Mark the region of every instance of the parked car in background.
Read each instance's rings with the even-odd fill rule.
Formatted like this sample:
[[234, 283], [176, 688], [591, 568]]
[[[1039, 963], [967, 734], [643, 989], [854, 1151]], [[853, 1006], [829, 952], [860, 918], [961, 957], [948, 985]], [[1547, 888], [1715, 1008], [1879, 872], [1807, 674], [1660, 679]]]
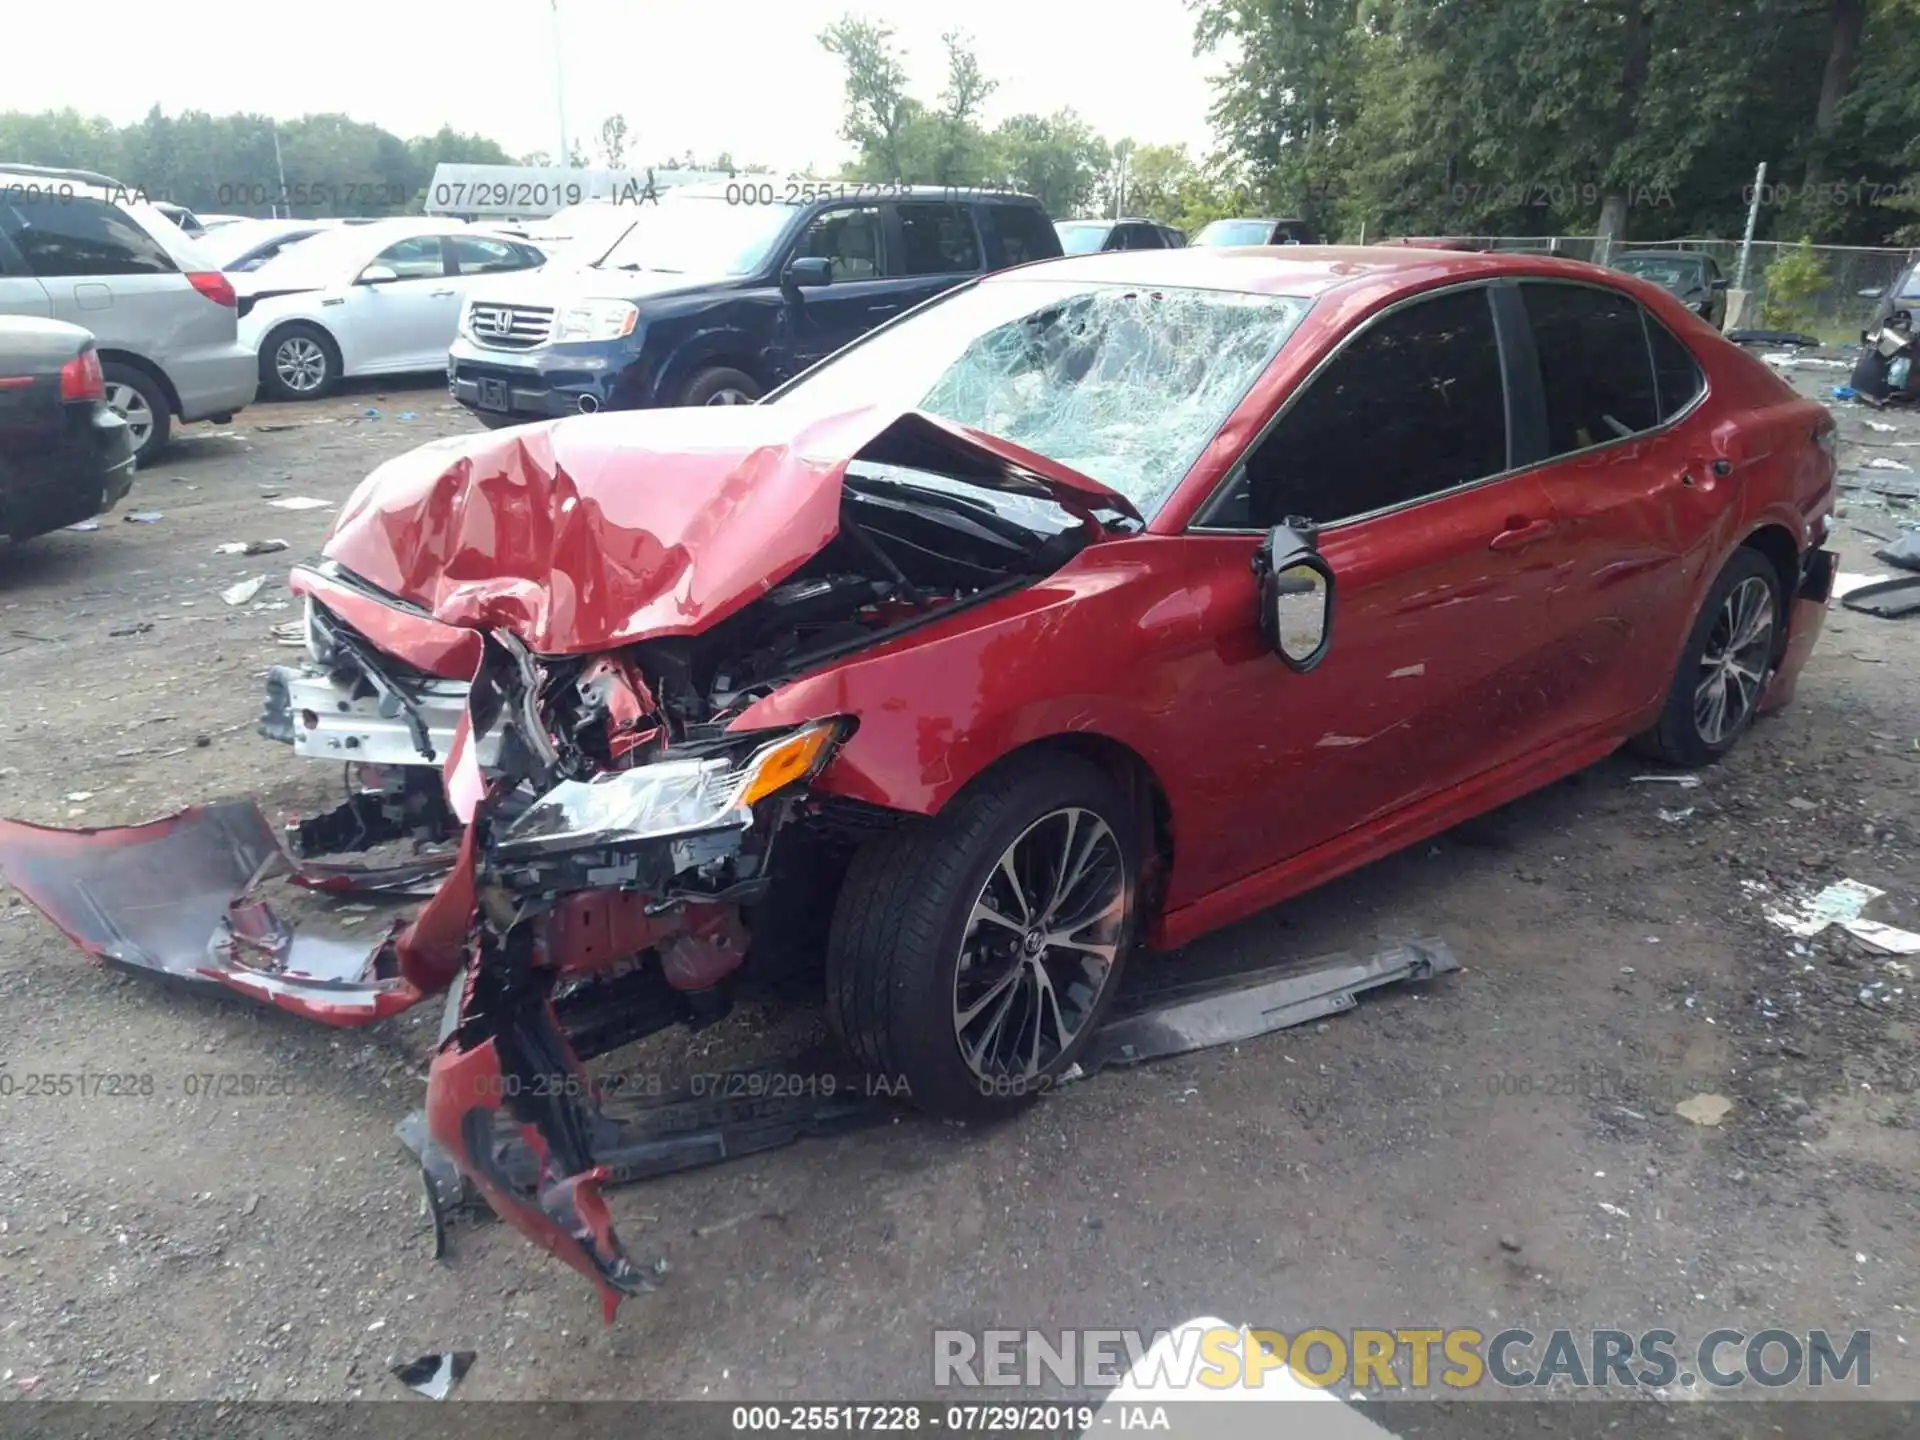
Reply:
[[986, 272], [1061, 254], [1058, 238], [1038, 201], [1027, 196], [847, 182], [772, 182], [748, 180], [679, 186], [640, 210], [632, 227], [595, 263], [475, 287], [446, 362], [451, 393], [492, 427], [584, 411], [678, 405], [745, 405], [897, 315]]
[[149, 464], [167, 445], [173, 421], [228, 420], [252, 399], [257, 384], [253, 352], [237, 339], [237, 298], [231, 281], [156, 206], [124, 200], [116, 182], [61, 177], [91, 173], [0, 169], [0, 313], [46, 316], [82, 325], [94, 335], [105, 378], [108, 402], [130, 425], [139, 464]]
[[1691, 310], [1718, 328], [1723, 324], [1726, 310], [1726, 293], [1730, 284], [1712, 257], [1702, 253], [1679, 250], [1619, 251], [1609, 258], [1610, 267], [1665, 288]]
[[1108, 220], [1076, 220], [1056, 222], [1055, 229], [1059, 236], [1063, 254], [1074, 255], [1106, 251], [1175, 248], [1169, 236], [1169, 228], [1143, 218], [1123, 218]]
[[244, 221], [252, 217], [204, 212], [199, 212], [199, 219], [203, 230], [209, 232], [228, 225]]
[[258, 269], [293, 244], [329, 229], [338, 228], [341, 222], [314, 220], [249, 220], [213, 228], [199, 242], [200, 250], [227, 274], [247, 273]]
[[478, 278], [535, 269], [546, 262], [546, 253], [530, 243], [456, 220], [430, 218], [387, 220], [334, 227], [296, 243], [258, 269], [241, 276], [240, 338], [257, 354], [257, 376], [263, 394], [281, 400], [320, 398], [347, 376], [433, 371], [442, 367], [460, 319], [462, 299]]
[[188, 208], [179, 204], [165, 201], [152, 201], [153, 207], [190, 238], [198, 239], [206, 235], [206, 228], [199, 218]]
[[1872, 334], [1886, 327], [1896, 311], [1907, 310], [1916, 320], [1920, 320], [1920, 253], [1916, 255], [1897, 275], [1890, 285], [1865, 288], [1859, 291], [1860, 296], [1877, 302], [1862, 333], [1863, 342]]
[[1295, 218], [1228, 218], [1207, 223], [1188, 243], [1194, 247], [1292, 245], [1313, 243], [1314, 238], [1305, 221]]
[[1167, 243], [1167, 248], [1185, 248], [1188, 243], [1188, 238], [1185, 232], [1173, 226], [1161, 224], [1157, 226]]
[[643, 216], [649, 206], [597, 201], [567, 207], [544, 220], [527, 227], [524, 238], [547, 252], [552, 267], [576, 267], [594, 263], [607, 253]]
[[128, 492], [134, 472], [134, 445], [130, 426], [106, 404], [106, 385], [94, 337], [82, 327], [42, 317], [0, 314], [0, 532], [17, 543], [112, 509]]

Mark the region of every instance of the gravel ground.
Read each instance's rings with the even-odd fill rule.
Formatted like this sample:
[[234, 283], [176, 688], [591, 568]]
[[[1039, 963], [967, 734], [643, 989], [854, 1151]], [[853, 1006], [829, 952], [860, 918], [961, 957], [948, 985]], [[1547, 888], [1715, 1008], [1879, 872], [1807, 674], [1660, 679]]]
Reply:
[[[390, 1128], [419, 1098], [437, 1005], [363, 1033], [336, 1032], [212, 995], [173, 992], [92, 966], [18, 897], [0, 896], [0, 1073], [151, 1073], [153, 1095], [0, 1099], [0, 1397], [297, 1400], [402, 1397], [388, 1362], [447, 1347], [479, 1352], [461, 1399], [866, 1398], [929, 1393], [934, 1328], [1159, 1327], [1208, 1312], [1271, 1326], [1670, 1327], [1688, 1343], [1715, 1327], [1872, 1330], [1874, 1396], [1915, 1399], [1920, 991], [1911, 975], [1845, 937], [1796, 942], [1762, 921], [1768, 899], [1851, 877], [1886, 889], [1879, 918], [1919, 929], [1920, 621], [1882, 621], [1835, 608], [1797, 699], [1691, 790], [1630, 782], [1643, 768], [1624, 756], [1194, 946], [1187, 959], [1251, 964], [1439, 933], [1467, 967], [1430, 985], [1378, 993], [1331, 1022], [1070, 1087], [1012, 1123], [981, 1129], [912, 1120], [611, 1193], [616, 1222], [636, 1255], [666, 1257], [672, 1273], [607, 1329], [581, 1280], [497, 1223], [458, 1230], [449, 1262], [430, 1260], [415, 1171]], [[0, 814], [55, 824], [125, 824], [217, 796], [254, 794], [276, 815], [330, 804], [339, 779], [253, 734], [262, 671], [290, 656], [268, 632], [290, 616], [284, 564], [316, 549], [332, 512], [271, 509], [268, 491], [340, 502], [378, 460], [473, 423], [429, 381], [302, 406], [255, 405], [221, 432], [194, 426], [95, 533], [58, 533], [0, 556]], [[1920, 418], [1842, 407], [1843, 460], [1920, 456]], [[1845, 570], [1877, 570], [1869, 551], [1916, 513], [1855, 503], [1840, 530]], [[699, 1069], [752, 1023], [737, 1016], [720, 1033], [656, 1039], [648, 1063]], [[185, 1076], [212, 1071], [272, 1076], [281, 1094], [217, 1102], [185, 1095]], [[1691, 1124], [1674, 1106], [1699, 1093], [1732, 1102], [1718, 1126]], [[217, 557], [220, 542], [284, 537], [286, 555]], [[219, 590], [258, 573], [270, 581], [251, 605], [228, 607]], [[1839, 371], [1795, 377], [1821, 395]]]

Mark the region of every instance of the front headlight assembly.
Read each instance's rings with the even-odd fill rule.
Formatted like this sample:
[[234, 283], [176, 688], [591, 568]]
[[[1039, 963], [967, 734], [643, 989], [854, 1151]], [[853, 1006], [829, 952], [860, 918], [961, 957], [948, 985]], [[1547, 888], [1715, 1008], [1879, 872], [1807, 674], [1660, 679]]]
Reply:
[[634, 331], [638, 320], [637, 307], [627, 301], [609, 300], [589, 300], [565, 305], [556, 317], [551, 339], [556, 343], [615, 340], [628, 336]]
[[752, 805], [817, 774], [830, 758], [843, 730], [840, 720], [812, 723], [760, 746], [741, 763], [727, 757], [659, 761], [557, 785], [508, 826], [493, 851], [500, 858], [661, 839], [703, 832], [744, 829], [752, 823]]

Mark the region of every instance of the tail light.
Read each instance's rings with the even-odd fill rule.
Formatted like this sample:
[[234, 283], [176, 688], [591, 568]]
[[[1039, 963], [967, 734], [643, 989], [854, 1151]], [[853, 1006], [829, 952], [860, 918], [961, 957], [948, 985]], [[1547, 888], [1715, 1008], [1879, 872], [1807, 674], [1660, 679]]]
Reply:
[[65, 364], [61, 371], [61, 397], [64, 402], [104, 401], [105, 386], [102, 368], [97, 352], [90, 348]]
[[187, 278], [195, 290], [207, 298], [223, 306], [237, 309], [238, 298], [234, 287], [224, 274], [219, 272], [189, 272]]

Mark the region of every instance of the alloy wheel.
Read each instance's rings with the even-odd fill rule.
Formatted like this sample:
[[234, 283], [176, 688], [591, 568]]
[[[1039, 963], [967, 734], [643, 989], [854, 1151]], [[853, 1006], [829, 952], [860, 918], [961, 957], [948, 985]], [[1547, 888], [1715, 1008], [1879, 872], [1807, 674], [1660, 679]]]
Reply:
[[707, 405], [745, 405], [753, 403], [750, 397], [743, 391], [737, 388], [728, 387], [717, 390], [707, 400]]
[[153, 430], [154, 415], [145, 397], [136, 389], [124, 383], [109, 383], [105, 390], [105, 401], [109, 408], [127, 423], [133, 447], [137, 451], [145, 445]]
[[274, 352], [274, 370], [288, 390], [305, 395], [318, 390], [326, 378], [327, 360], [324, 350], [317, 342], [307, 336], [290, 336], [279, 343]]
[[1053, 811], [1032, 823], [1008, 846], [988, 875], [971, 910], [961, 942], [954, 987], [953, 1024], [963, 1061], [978, 1079], [1036, 1078], [1079, 1038], [1096, 1009], [1115, 964], [1127, 916], [1128, 878], [1121, 848], [1109, 825], [1091, 810], [1075, 807]]
[[1753, 713], [1769, 665], [1774, 619], [1773, 593], [1763, 578], [1749, 575], [1726, 595], [1701, 658], [1700, 675], [1694, 697], [1694, 723], [1700, 739], [1709, 746], [1718, 746], [1734, 735]]

